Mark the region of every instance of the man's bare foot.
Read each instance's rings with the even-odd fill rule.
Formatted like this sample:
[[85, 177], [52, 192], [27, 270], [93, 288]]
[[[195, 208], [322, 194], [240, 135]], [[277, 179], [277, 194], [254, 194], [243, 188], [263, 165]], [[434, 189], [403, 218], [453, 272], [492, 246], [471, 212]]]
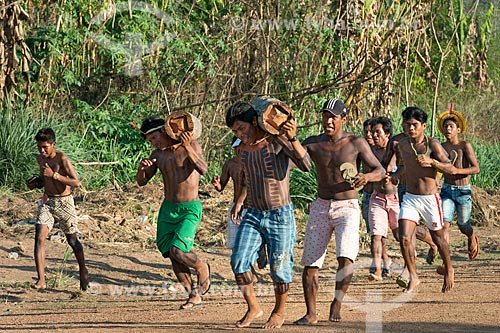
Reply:
[[86, 270], [80, 272], [80, 288], [82, 291], [86, 291], [89, 285], [89, 278], [87, 269], [84, 269]]
[[295, 325], [312, 325], [317, 323], [318, 322], [317, 315], [306, 315], [294, 322]]
[[36, 290], [41, 289], [45, 289], [46, 287], [46, 285], [45, 281], [43, 281], [37, 280], [35, 283], [31, 284], [31, 288]]
[[180, 306], [180, 309], [183, 310], [187, 309], [191, 309], [202, 306], [202, 298], [199, 294], [195, 293], [197, 294], [192, 294], [185, 303]]
[[442, 290], [443, 293], [445, 293], [449, 291], [453, 288], [454, 284], [454, 270], [451, 268], [444, 276], [444, 280]]
[[334, 322], [340, 322], [341, 320], [340, 312], [341, 306], [341, 302], [336, 299], [333, 299], [335, 300], [331, 303], [330, 310], [329, 321]]
[[248, 310], [241, 320], [240, 318], [240, 320], [234, 325], [238, 328], [242, 328], [247, 327], [251, 324], [253, 320], [262, 316], [263, 315], [263, 311], [259, 308], [255, 310]]
[[378, 275], [375, 273], [370, 273], [369, 277], [368, 275], [368, 280], [371, 281], [382, 281], [383, 279], [382, 275]]
[[417, 278], [413, 278], [415, 279], [410, 280], [408, 284], [408, 287], [403, 290], [404, 293], [409, 293], [416, 292], [416, 288], [420, 283], [421, 281]]
[[267, 322], [262, 327], [262, 328], [267, 329], [272, 329], [279, 328], [283, 325], [284, 321], [284, 317], [282, 314], [276, 313], [272, 313]]
[[392, 260], [389, 259], [386, 263], [386, 261], [384, 261], [384, 266], [382, 270], [382, 277], [386, 278], [390, 276], [392, 271], [393, 271], [392, 262], [393, 264]]
[[186, 303], [182, 304], [180, 307], [181, 310], [193, 309], [204, 306], [203, 305], [203, 303], [195, 303], [190, 301], [186, 301]]
[[479, 242], [478, 237], [475, 235], [470, 235], [472, 236], [468, 238], [468, 250], [469, 258], [471, 259], [475, 259], [478, 255], [480, 251]]

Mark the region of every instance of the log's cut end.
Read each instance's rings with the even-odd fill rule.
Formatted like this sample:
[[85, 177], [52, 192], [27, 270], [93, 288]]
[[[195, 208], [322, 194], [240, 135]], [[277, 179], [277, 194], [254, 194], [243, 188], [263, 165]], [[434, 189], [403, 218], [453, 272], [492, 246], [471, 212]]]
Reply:
[[171, 114], [166, 118], [165, 125], [165, 129], [168, 135], [172, 138], [179, 141], [180, 139], [180, 135], [184, 132], [193, 132], [194, 138], [196, 140], [201, 136], [202, 132], [202, 124], [200, 120], [196, 117], [190, 113], [186, 112], [177, 112], [172, 114]]
[[281, 101], [277, 99], [266, 96], [262, 96], [257, 98], [251, 103], [254, 108], [257, 112], [259, 125], [262, 129], [270, 134], [274, 135], [278, 135], [280, 131], [282, 125], [288, 120], [293, 118], [293, 111], [288, 105]]

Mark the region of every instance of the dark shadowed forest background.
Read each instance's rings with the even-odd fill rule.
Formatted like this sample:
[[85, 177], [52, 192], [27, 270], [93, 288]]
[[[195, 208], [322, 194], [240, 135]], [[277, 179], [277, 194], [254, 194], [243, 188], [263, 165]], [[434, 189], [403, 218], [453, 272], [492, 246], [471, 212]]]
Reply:
[[[232, 153], [230, 147], [232, 135], [224, 122], [225, 110], [237, 100], [250, 101], [258, 95], [267, 95], [281, 99], [292, 107], [300, 127], [299, 135], [302, 140], [321, 131], [318, 111], [326, 98], [339, 97], [349, 106], [349, 130], [361, 135], [361, 123], [369, 117], [388, 115], [400, 132], [400, 113], [407, 106], [418, 105], [429, 113], [428, 134], [439, 137], [434, 118], [447, 109], [450, 102], [466, 117], [468, 128], [464, 137], [473, 143], [482, 171], [472, 179], [474, 184], [488, 190], [497, 189], [500, 182], [500, 105], [497, 92], [500, 73], [499, 1], [475, 1], [459, 0], [437, 1], [259, 1], [208, 0], [190, 1], [28, 0], [24, 1], [0, 0], [0, 179], [1, 193], [26, 191], [25, 180], [36, 172], [34, 135], [39, 128], [49, 125], [55, 129], [59, 148], [70, 156], [86, 190], [112, 186], [119, 187], [134, 180], [138, 161], [148, 156], [151, 148], [130, 125], [131, 121], [139, 123], [150, 114], [166, 115], [181, 110], [190, 112], [203, 121], [203, 133], [200, 140], [211, 169], [201, 182], [206, 184]], [[314, 197], [314, 175], [297, 172], [292, 178], [292, 192], [297, 201]]]

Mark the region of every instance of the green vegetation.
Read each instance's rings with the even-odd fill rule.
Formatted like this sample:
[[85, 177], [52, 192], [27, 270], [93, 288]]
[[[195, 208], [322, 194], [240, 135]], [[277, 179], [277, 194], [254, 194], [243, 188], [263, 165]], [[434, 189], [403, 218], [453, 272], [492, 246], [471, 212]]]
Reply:
[[65, 252], [62, 261], [60, 265], [54, 273], [53, 276], [48, 279], [48, 286], [50, 286], [50, 288], [59, 288], [65, 286], [68, 281], [70, 278], [66, 273], [65, 275], [65, 270], [66, 264], [72, 251], [71, 250], [70, 246], [66, 246]]
[[500, 181], [500, 142], [496, 142], [492, 144], [473, 144], [473, 145], [481, 170], [479, 174], [473, 175], [471, 181], [473, 185], [486, 189], [498, 189]]
[[[493, 1], [400, 1], [332, 2], [327, 5], [312, 1], [292, 1], [273, 4], [261, 1], [243, 2], [233, 0], [199, 1], [195, 2], [154, 0], [146, 2], [116, 2], [117, 12], [111, 11], [107, 2], [74, 0], [59, 2], [36, 2], [36, 9], [27, 1], [0, 0], [0, 6], [21, 6], [31, 18], [19, 17], [24, 33], [23, 38], [16, 41], [14, 52], [20, 62], [11, 66], [16, 81], [8, 80], [9, 68], [2, 67], [0, 74], [0, 188], [2, 192], [25, 190], [25, 179], [36, 172], [34, 133], [42, 126], [55, 128], [59, 148], [67, 153], [73, 162], [85, 188], [92, 189], [133, 181], [139, 160], [148, 156], [151, 148], [130, 125], [130, 120], [138, 123], [152, 113], [164, 115], [180, 110], [191, 112], [202, 120], [204, 128], [200, 141], [210, 165], [209, 173], [201, 181], [205, 183], [220, 170], [223, 162], [233, 154], [229, 145], [232, 136], [224, 124], [224, 112], [236, 99], [251, 100], [257, 95], [268, 94], [283, 100], [294, 108], [302, 139], [320, 132], [317, 110], [325, 99], [334, 96], [342, 97], [350, 107], [349, 127], [354, 133], [361, 134], [360, 123], [370, 116], [389, 115], [399, 127], [399, 114], [406, 105], [419, 105], [432, 116], [444, 111], [451, 100], [468, 120], [467, 140], [473, 141], [481, 166], [481, 173], [473, 178], [474, 185], [494, 190], [500, 185], [499, 166], [500, 105], [495, 85], [500, 77], [498, 20]], [[292, 178], [292, 196], [306, 203], [314, 197], [314, 175], [294, 171]], [[14, 54], [5, 48], [5, 60]], [[437, 135], [436, 129], [429, 126], [429, 134]]]
[[7, 107], [0, 115], [0, 185], [3, 187], [10, 187], [18, 189], [26, 188], [25, 182], [31, 175], [38, 174], [35, 158], [37, 152], [34, 138], [39, 127], [44, 127], [44, 119], [34, 118], [31, 111], [17, 112]]

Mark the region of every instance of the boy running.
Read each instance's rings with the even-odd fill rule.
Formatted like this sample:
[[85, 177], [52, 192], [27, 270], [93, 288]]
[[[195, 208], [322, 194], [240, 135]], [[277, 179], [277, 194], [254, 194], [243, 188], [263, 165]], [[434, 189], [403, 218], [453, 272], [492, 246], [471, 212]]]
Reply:
[[55, 132], [50, 128], [41, 128], [35, 137], [39, 153], [36, 159], [40, 169], [40, 176], [29, 181], [27, 186], [31, 189], [38, 188], [44, 188], [44, 193], [38, 209], [35, 233], [35, 242], [34, 253], [38, 279], [31, 287], [35, 289], [46, 289], [46, 283], [44, 274], [45, 262], [45, 239], [57, 221], [65, 235], [75, 255], [79, 266], [80, 284], [80, 290], [86, 291], [89, 283], [88, 271], [85, 265], [83, 247], [77, 236], [77, 218], [71, 188], [82, 186], [71, 162], [65, 153], [55, 150], [56, 144]]
[[447, 140], [442, 145], [449, 155], [452, 160], [452, 164], [444, 164], [426, 157], [425, 162], [431, 165], [438, 170], [444, 173], [444, 181], [441, 191], [441, 195], [443, 211], [444, 231], [445, 238], [449, 243], [449, 231], [455, 211], [457, 212], [457, 224], [461, 233], [467, 236], [468, 242], [468, 255], [470, 259], [475, 259], [478, 255], [480, 250], [478, 237], [474, 233], [470, 221], [472, 206], [472, 195], [470, 181], [470, 175], [479, 173], [480, 169], [472, 145], [468, 142], [460, 139], [458, 135], [466, 132], [466, 122], [462, 115], [451, 107], [449, 111], [443, 112], [438, 118], [438, 128]]

